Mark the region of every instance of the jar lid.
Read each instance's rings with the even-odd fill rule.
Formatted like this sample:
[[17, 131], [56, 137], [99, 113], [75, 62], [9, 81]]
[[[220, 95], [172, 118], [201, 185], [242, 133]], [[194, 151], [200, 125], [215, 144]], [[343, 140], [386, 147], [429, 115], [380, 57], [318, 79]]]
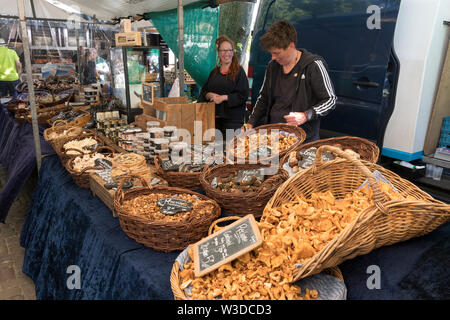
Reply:
[[160, 123], [157, 121], [147, 121], [146, 123], [147, 127], [159, 127]]
[[158, 139], [154, 139], [153, 142], [156, 144], [169, 144], [169, 140], [164, 138], [156, 138]]
[[188, 146], [189, 145], [185, 142], [171, 142], [169, 145], [169, 147], [174, 149], [175, 147], [176, 149], [187, 148]]
[[175, 126], [167, 126], [163, 127], [163, 130], [166, 131], [170, 131], [170, 132], [178, 130], [177, 129], [177, 127]]
[[163, 128], [157, 127], [151, 127], [153, 128], [149, 128], [148, 131], [149, 133], [162, 132], [164, 131]]

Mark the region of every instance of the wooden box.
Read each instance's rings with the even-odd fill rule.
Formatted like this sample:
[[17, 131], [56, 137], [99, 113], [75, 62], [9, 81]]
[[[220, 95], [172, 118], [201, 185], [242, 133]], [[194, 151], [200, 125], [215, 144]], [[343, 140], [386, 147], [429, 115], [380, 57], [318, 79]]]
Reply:
[[117, 47], [120, 46], [141, 46], [142, 44], [141, 33], [139, 32], [128, 32], [124, 33], [116, 33], [115, 36], [115, 42]]
[[114, 199], [115, 191], [106, 189], [104, 186], [105, 183], [100, 176], [95, 173], [90, 173], [90, 188], [93, 194], [102, 200], [102, 201], [112, 212], [114, 217], [116, 217], [117, 216], [114, 209]]
[[[156, 98], [151, 106], [150, 105], [143, 103], [143, 114], [149, 116], [147, 121], [159, 121], [162, 126], [175, 126], [180, 129], [186, 129], [189, 133], [194, 144], [194, 138], [199, 139], [205, 138], [205, 141], [209, 141], [214, 140], [204, 136], [206, 130], [211, 129], [215, 129], [215, 104], [211, 102], [205, 103], [189, 103], [187, 96], [183, 97], [163, 98]], [[194, 121], [202, 121], [201, 132], [200, 132], [199, 128], [195, 129], [199, 132], [195, 132]], [[200, 133], [201, 137], [197, 137]]]
[[120, 32], [122, 33], [126, 33], [131, 32], [131, 19], [121, 19], [120, 22]]

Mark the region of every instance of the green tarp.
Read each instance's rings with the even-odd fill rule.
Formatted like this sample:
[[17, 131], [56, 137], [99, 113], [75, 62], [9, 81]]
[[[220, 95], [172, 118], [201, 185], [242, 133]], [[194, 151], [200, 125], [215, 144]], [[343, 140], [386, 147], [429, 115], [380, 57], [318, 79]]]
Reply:
[[[185, 69], [200, 87], [205, 83], [211, 70], [216, 66], [216, 51], [214, 45], [214, 41], [218, 37], [219, 15], [219, 7], [215, 8], [202, 8], [206, 4], [197, 2], [183, 7], [184, 47], [184, 65]], [[151, 21], [174, 54], [178, 57], [178, 27], [177, 8], [169, 11], [145, 13], [144, 18]]]

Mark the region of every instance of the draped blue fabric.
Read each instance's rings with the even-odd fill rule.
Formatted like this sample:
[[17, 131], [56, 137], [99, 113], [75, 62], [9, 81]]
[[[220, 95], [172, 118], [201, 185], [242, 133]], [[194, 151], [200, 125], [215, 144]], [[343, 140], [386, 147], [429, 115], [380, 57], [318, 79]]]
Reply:
[[[129, 238], [121, 229], [118, 219], [113, 217], [111, 211], [97, 198], [93, 196], [90, 190], [79, 188], [74, 184], [70, 175], [61, 164], [58, 156], [51, 156], [43, 159], [40, 176], [33, 197], [31, 206], [21, 234], [21, 245], [26, 249], [23, 266], [23, 272], [32, 278], [35, 284], [37, 299], [174, 299], [170, 286], [170, 271], [179, 252], [162, 253], [144, 246]], [[79, 266], [81, 275], [81, 289], [69, 289], [66, 282], [73, 273], [67, 273], [67, 268], [72, 265]]]
[[[70, 176], [62, 166], [57, 156], [50, 156], [43, 159], [41, 171], [21, 236], [21, 245], [26, 249], [23, 267], [23, 272], [32, 278], [35, 284], [37, 299], [174, 299], [170, 286], [170, 272], [179, 251], [166, 253], [147, 248], [127, 237], [120, 227], [119, 222], [105, 205], [88, 190], [79, 188], [74, 184]], [[348, 292], [347, 299], [450, 299], [449, 271], [450, 259], [450, 222], [429, 234], [422, 237], [375, 250], [366, 255], [355, 258], [340, 265]], [[72, 265], [79, 266], [81, 274], [81, 288], [69, 290], [66, 282], [71, 275], [66, 269]], [[367, 283], [372, 273], [367, 273], [367, 268], [373, 264], [380, 268], [380, 289], [368, 289]]]
[[[8, 170], [8, 181], [0, 191], [0, 222], [5, 222], [9, 210], [13, 202], [28, 179], [33, 171], [36, 167], [36, 157], [32, 125], [26, 122], [19, 126], [12, 115], [2, 105], [0, 108], [0, 163]], [[44, 140], [43, 135], [44, 127], [39, 126], [41, 150], [41, 154], [54, 154], [55, 152], [49, 144]]]

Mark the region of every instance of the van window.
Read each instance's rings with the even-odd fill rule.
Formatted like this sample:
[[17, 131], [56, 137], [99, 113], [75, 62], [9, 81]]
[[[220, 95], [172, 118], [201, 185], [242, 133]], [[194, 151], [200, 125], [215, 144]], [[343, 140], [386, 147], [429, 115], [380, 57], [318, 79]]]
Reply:
[[306, 19], [324, 17], [328, 15], [334, 15], [338, 13], [343, 15], [347, 14], [364, 12], [370, 4], [374, 4], [373, 0], [366, 1], [344, 0], [322, 1], [300, 0], [262, 0], [260, 7], [260, 14], [256, 23], [256, 30], [268, 27], [275, 22], [280, 20], [295, 21]]

